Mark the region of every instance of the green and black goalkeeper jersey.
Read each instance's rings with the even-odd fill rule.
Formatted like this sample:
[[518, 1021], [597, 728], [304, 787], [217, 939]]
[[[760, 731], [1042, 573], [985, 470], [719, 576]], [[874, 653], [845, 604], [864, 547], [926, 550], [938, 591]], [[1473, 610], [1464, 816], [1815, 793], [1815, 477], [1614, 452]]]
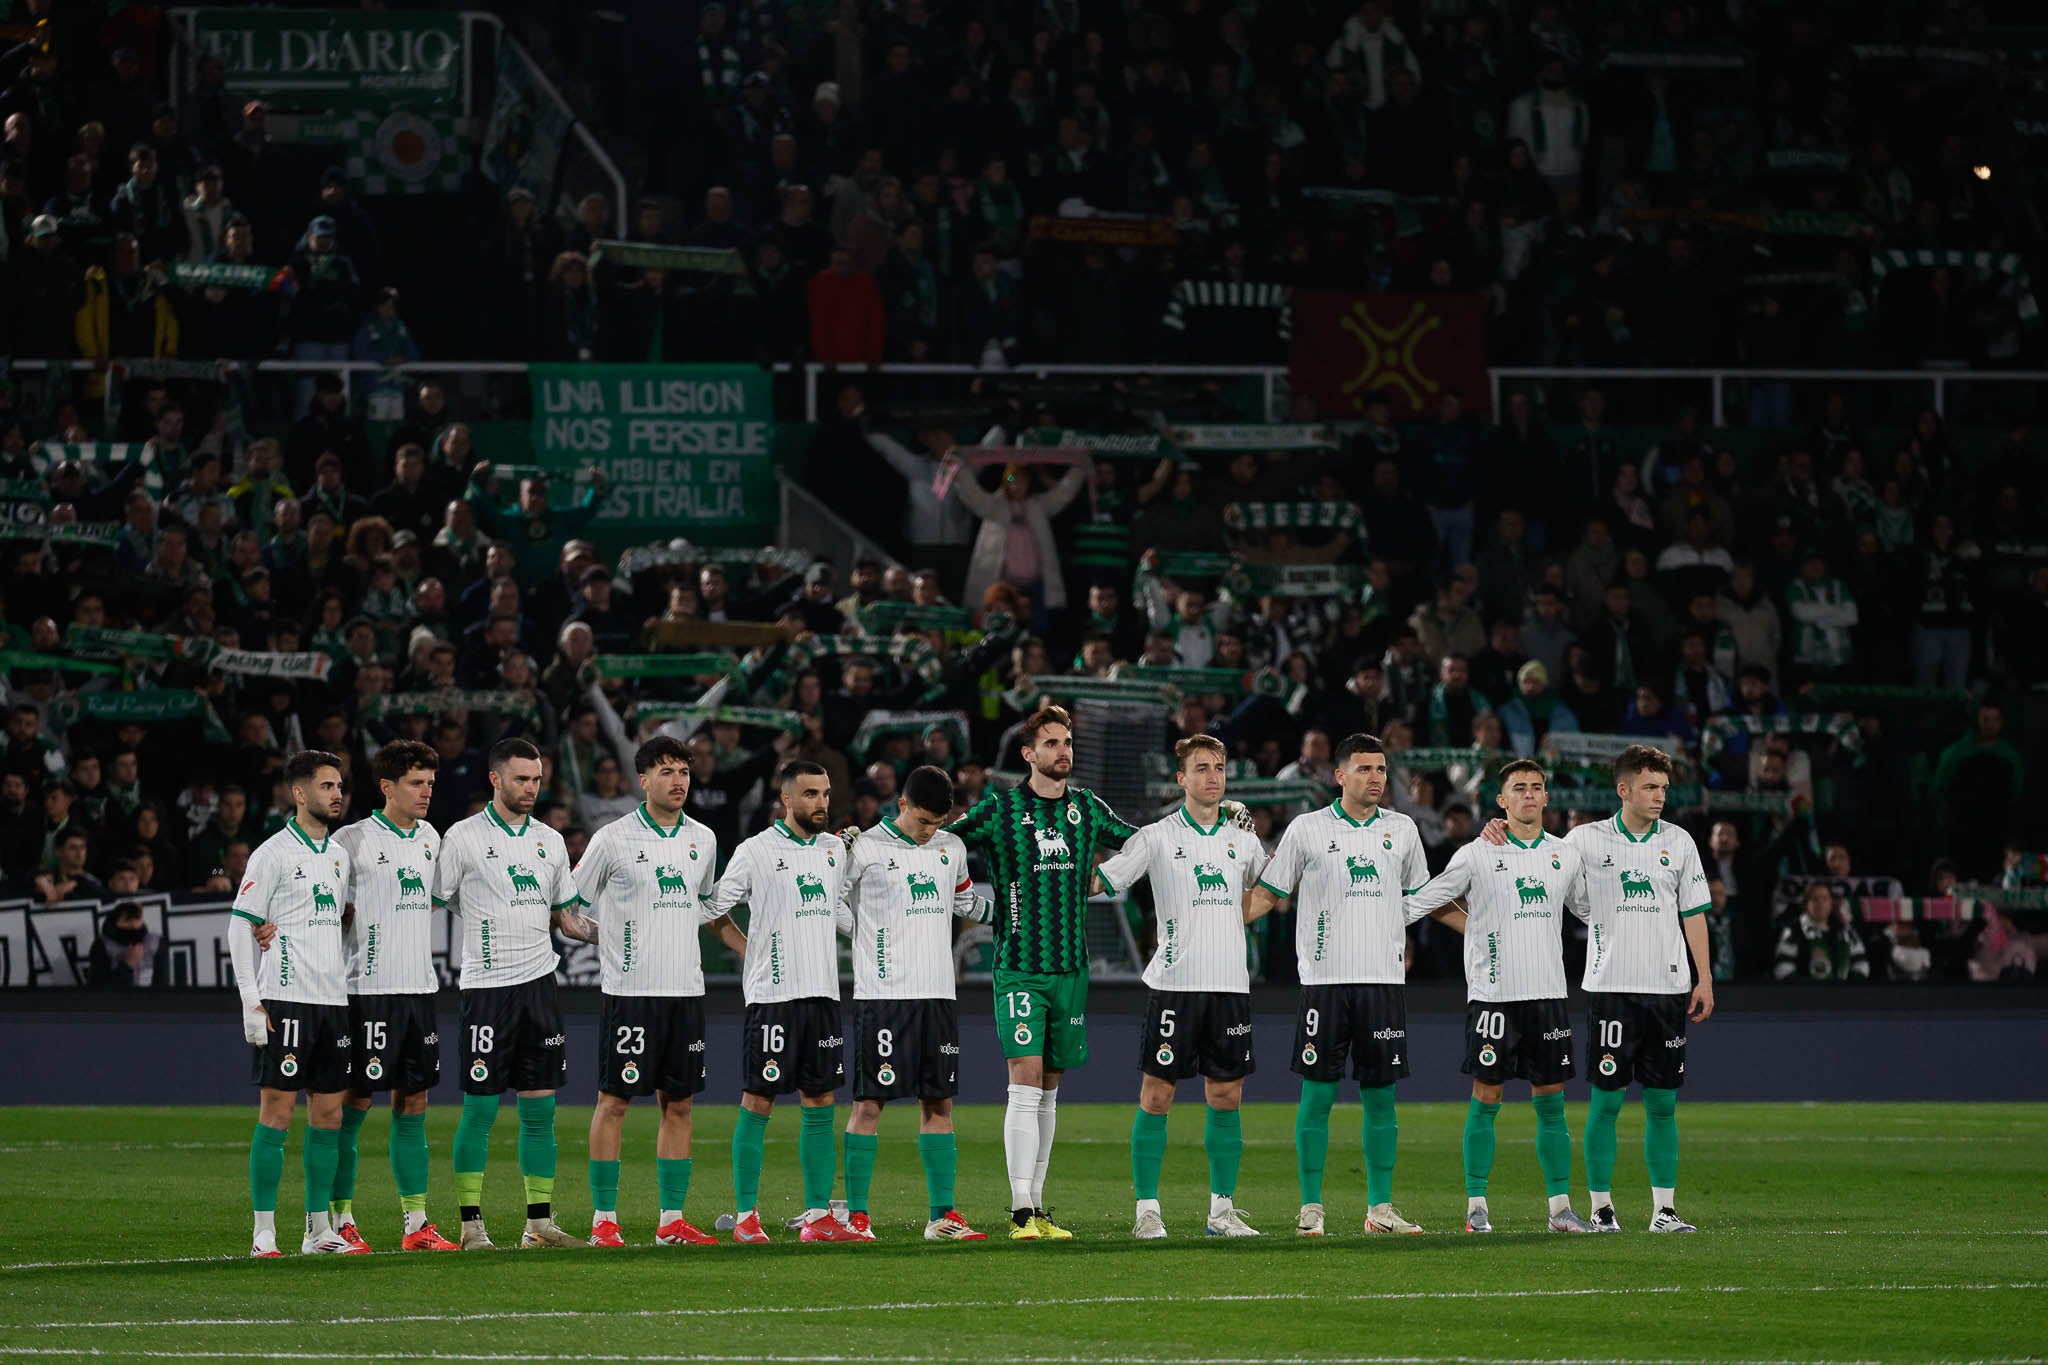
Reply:
[[982, 850], [995, 891], [996, 969], [1029, 974], [1059, 974], [1086, 971], [1088, 960], [1083, 926], [1098, 842], [1120, 844], [1136, 832], [1089, 790], [1071, 786], [1060, 799], [1040, 798], [1024, 786], [989, 793], [949, 828], [969, 847]]

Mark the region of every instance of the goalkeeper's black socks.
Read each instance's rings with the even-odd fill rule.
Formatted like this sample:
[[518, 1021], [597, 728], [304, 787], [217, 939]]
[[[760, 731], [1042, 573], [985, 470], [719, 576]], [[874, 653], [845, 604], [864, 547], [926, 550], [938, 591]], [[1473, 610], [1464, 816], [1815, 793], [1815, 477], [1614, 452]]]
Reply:
[[529, 1203], [527, 1207], [527, 1217], [529, 1221], [545, 1221], [551, 1218], [551, 1202], [541, 1202], [537, 1203]]
[[1013, 1210], [1011, 1214], [1012, 1221], [1014, 1225], [1021, 1228], [1027, 1226], [1034, 1216], [1034, 1210], [1027, 1207]]

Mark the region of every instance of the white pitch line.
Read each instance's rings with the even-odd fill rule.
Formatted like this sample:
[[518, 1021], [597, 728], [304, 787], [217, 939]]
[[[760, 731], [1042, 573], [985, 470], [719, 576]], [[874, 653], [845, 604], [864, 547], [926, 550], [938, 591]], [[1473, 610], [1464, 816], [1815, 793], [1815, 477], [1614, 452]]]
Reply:
[[[378, 1359], [492, 1362], [542, 1361], [674, 1363], [678, 1365], [710, 1365], [714, 1363], [764, 1362], [768, 1365], [938, 1365], [958, 1357], [860, 1354], [812, 1355], [651, 1353], [647, 1354], [576, 1353], [570, 1354], [413, 1352], [379, 1350]], [[1885, 1365], [1877, 1360], [1729, 1360], [1714, 1358], [1571, 1357], [1492, 1357], [1444, 1355], [1440, 1356], [1309, 1356], [1203, 1357], [1204, 1365]], [[220, 1359], [223, 1352], [102, 1348], [37, 1348], [0, 1346], [0, 1354], [98, 1358], [111, 1355], [161, 1359]], [[976, 1358], [1020, 1365], [1177, 1365], [1186, 1357], [1005, 1355], [980, 1354]], [[236, 1351], [233, 1358], [268, 1360], [357, 1360], [360, 1355], [289, 1352]], [[2044, 1365], [2041, 1356], [1924, 1361], [1923, 1365]]]
[[[1997, 1292], [2048, 1288], [2048, 1281], [1792, 1286], [1679, 1286], [1460, 1291], [1398, 1291], [1358, 1294], [1287, 1292], [1194, 1295], [1111, 1295], [1034, 1300], [1041, 1307], [1185, 1304], [1316, 1302], [1322, 1304], [1405, 1301], [1566, 1299], [1644, 1295], [1715, 1294], [1719, 1295], [1941, 1292]], [[280, 1317], [73, 1321], [26, 1324], [14, 1330], [116, 1330], [208, 1327], [355, 1326], [521, 1320], [720, 1318], [754, 1315], [801, 1316], [875, 1312], [902, 1313], [1015, 1307], [1015, 1299], [967, 1301], [919, 1301], [851, 1304], [619, 1310], [542, 1310], [527, 1312], [329, 1316], [307, 1319]]]

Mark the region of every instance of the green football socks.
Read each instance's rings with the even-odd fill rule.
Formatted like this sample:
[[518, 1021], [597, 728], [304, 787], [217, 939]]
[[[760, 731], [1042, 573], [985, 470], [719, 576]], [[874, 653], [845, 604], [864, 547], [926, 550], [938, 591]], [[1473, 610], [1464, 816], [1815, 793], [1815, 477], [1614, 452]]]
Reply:
[[338, 1155], [339, 1135], [336, 1130], [313, 1128], [308, 1126], [302, 1152], [302, 1160], [305, 1183], [305, 1211], [325, 1216], [328, 1211]]
[[516, 1101], [519, 1120], [518, 1160], [526, 1191], [529, 1218], [548, 1217], [557, 1169], [558, 1151], [555, 1132], [556, 1099], [551, 1095], [522, 1096]]
[[1475, 1098], [1468, 1101], [1468, 1109], [1463, 1138], [1463, 1153], [1467, 1198], [1485, 1198], [1496, 1151], [1495, 1123], [1501, 1105], [1484, 1103]]
[[1617, 1149], [1617, 1122], [1626, 1100], [1626, 1091], [1619, 1089], [1603, 1089], [1596, 1086], [1591, 1090], [1583, 1138], [1584, 1160], [1589, 1193], [1600, 1194], [1611, 1192]]
[[685, 1205], [692, 1175], [692, 1160], [688, 1158], [657, 1158], [656, 1165], [658, 1196], [661, 1210], [681, 1212]]
[[389, 1157], [403, 1212], [424, 1212], [426, 1208], [430, 1160], [425, 1131], [426, 1114], [406, 1114], [393, 1112]]
[[1532, 1097], [1537, 1121], [1536, 1148], [1548, 1195], [1554, 1197], [1569, 1194], [1571, 1178], [1571, 1150], [1563, 1094], [1558, 1092]]
[[1359, 1086], [1363, 1108], [1362, 1145], [1367, 1177], [1368, 1208], [1391, 1202], [1398, 1141], [1398, 1126], [1395, 1103], [1395, 1085], [1375, 1087]]
[[352, 1202], [357, 1173], [359, 1133], [369, 1112], [343, 1104], [338, 1138], [337, 1159], [330, 1200], [330, 1209], [336, 1225], [353, 1221]]
[[1330, 1114], [1338, 1093], [1338, 1083], [1304, 1079], [1302, 1083], [1295, 1127], [1295, 1142], [1302, 1204], [1321, 1203], [1328, 1150]]
[[742, 1106], [737, 1113], [731, 1147], [731, 1154], [736, 1209], [742, 1214], [753, 1211], [757, 1206], [769, 1117]]
[[928, 1197], [929, 1219], [935, 1221], [953, 1210], [957, 1175], [957, 1142], [953, 1132], [919, 1134], [918, 1147], [926, 1178]]
[[802, 1124], [799, 1136], [799, 1156], [806, 1210], [829, 1210], [835, 1174], [834, 1106], [805, 1106], [801, 1110]]
[[868, 1197], [876, 1165], [879, 1140], [878, 1134], [856, 1134], [849, 1132], [844, 1136], [844, 1167], [846, 1196], [849, 1212], [864, 1213], [868, 1211]]
[[1131, 1136], [1131, 1152], [1134, 1195], [1139, 1200], [1156, 1200], [1167, 1141], [1167, 1115], [1152, 1114], [1140, 1108], [1135, 1113]]
[[254, 1127], [250, 1144], [249, 1167], [252, 1208], [257, 1213], [275, 1212], [285, 1158], [286, 1130], [270, 1127], [259, 1122]]
[[[1209, 1164], [1211, 1194], [1227, 1198], [1234, 1197], [1243, 1151], [1240, 1110], [1209, 1107], [1205, 1110], [1204, 1145]], [[1163, 1156], [1164, 1137], [1162, 1117], [1161, 1147]]]
[[1645, 1114], [1644, 1154], [1651, 1185], [1655, 1189], [1672, 1190], [1676, 1187], [1679, 1159], [1679, 1138], [1675, 1115], [1677, 1092], [1673, 1089], [1645, 1088], [1641, 1091]]
[[467, 1221], [481, 1217], [481, 1192], [487, 1159], [489, 1138], [500, 1108], [500, 1098], [496, 1095], [465, 1095], [453, 1143], [453, 1165], [455, 1185], [462, 1218]]
[[588, 1164], [588, 1180], [591, 1197], [591, 1207], [595, 1213], [616, 1213], [622, 1163], [618, 1160], [589, 1159]]

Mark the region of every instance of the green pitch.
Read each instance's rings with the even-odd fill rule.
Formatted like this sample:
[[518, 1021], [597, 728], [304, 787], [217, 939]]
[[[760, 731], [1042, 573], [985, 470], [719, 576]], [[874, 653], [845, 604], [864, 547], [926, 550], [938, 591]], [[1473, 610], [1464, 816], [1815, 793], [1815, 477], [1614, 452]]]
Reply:
[[[885, 1114], [874, 1202], [880, 1245], [802, 1246], [779, 1228], [797, 1193], [795, 1110], [779, 1110], [770, 1132], [762, 1204], [774, 1246], [247, 1260], [246, 1109], [0, 1109], [0, 1355], [28, 1358], [767, 1361], [1382, 1362], [1906, 1362], [2039, 1360], [2048, 1337], [2048, 1112], [2039, 1106], [1682, 1106], [1682, 1210], [1704, 1229], [1691, 1238], [1649, 1236], [1637, 1106], [1624, 1114], [1617, 1191], [1624, 1236], [1549, 1236], [1527, 1103], [1503, 1110], [1491, 1203], [1499, 1235], [1465, 1237], [1459, 1149], [1462, 1107], [1404, 1107], [1397, 1202], [1433, 1236], [1365, 1238], [1356, 1103], [1334, 1115], [1327, 1200], [1333, 1237], [1296, 1239], [1291, 1108], [1248, 1108], [1241, 1205], [1270, 1237], [1229, 1243], [1201, 1236], [1206, 1180], [1199, 1102], [1176, 1108], [1162, 1194], [1171, 1241], [1141, 1246], [1129, 1241], [1128, 1107], [1063, 1105], [1049, 1194], [1073, 1244], [927, 1245], [911, 1112]], [[1004, 1233], [999, 1110], [961, 1111], [960, 1205], [973, 1223]], [[729, 1202], [728, 1107], [701, 1110], [689, 1216], [705, 1229]], [[374, 1247], [393, 1245], [398, 1221], [380, 1110], [364, 1129], [357, 1215]], [[652, 1113], [637, 1107], [629, 1125], [621, 1209], [636, 1244], [653, 1233]], [[499, 1241], [516, 1241], [520, 1225], [513, 1122], [495, 1130], [485, 1210]], [[557, 1210], [565, 1227], [588, 1227], [582, 1144], [588, 1109], [563, 1109]], [[432, 1218], [456, 1232], [448, 1149], [456, 1110], [432, 1114]], [[300, 1129], [294, 1128], [280, 1207], [280, 1243], [296, 1249]]]

